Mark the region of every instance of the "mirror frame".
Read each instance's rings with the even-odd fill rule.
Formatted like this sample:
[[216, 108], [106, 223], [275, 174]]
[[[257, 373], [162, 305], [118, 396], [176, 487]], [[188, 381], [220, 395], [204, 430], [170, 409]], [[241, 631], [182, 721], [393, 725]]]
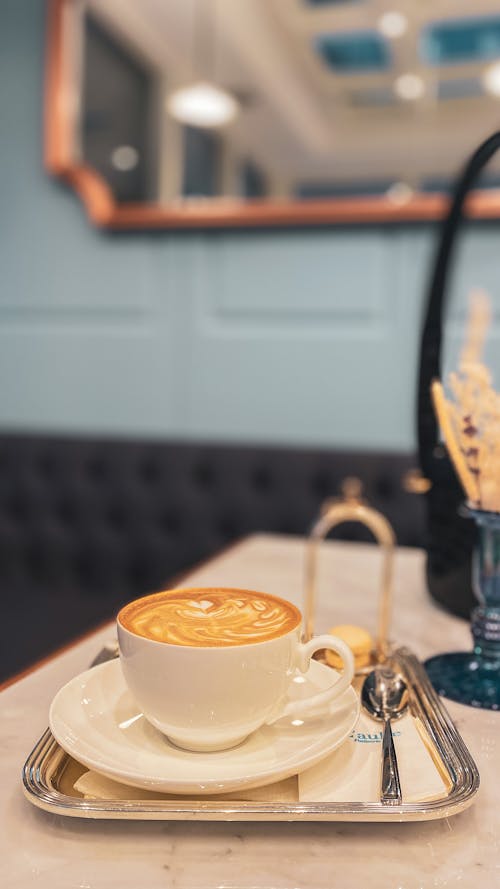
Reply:
[[[44, 106], [44, 165], [49, 174], [59, 178], [74, 189], [84, 206], [90, 221], [100, 228], [115, 230], [196, 229], [282, 227], [301, 227], [313, 225], [343, 225], [429, 222], [442, 219], [449, 205], [449, 197], [441, 193], [417, 193], [403, 204], [397, 205], [385, 196], [373, 196], [336, 199], [287, 200], [265, 199], [243, 200], [226, 198], [205, 200], [180, 208], [170, 208], [152, 203], [117, 203], [104, 179], [92, 168], [75, 162], [73, 151], [73, 125], [71, 88], [65, 55], [65, 40], [71, 21], [73, 0], [48, 0]], [[500, 188], [489, 191], [472, 191], [466, 203], [465, 212], [469, 218], [487, 220], [500, 219]]]

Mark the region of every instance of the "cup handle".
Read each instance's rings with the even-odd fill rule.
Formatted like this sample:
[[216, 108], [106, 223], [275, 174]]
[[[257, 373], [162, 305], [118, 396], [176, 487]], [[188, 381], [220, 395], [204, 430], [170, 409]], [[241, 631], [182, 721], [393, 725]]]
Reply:
[[268, 720], [266, 724], [270, 724], [285, 716], [292, 715], [296, 716], [307, 715], [310, 710], [328, 704], [341, 695], [350, 685], [354, 676], [355, 668], [354, 657], [350, 648], [344, 641], [328, 634], [315, 637], [305, 644], [299, 643], [297, 655], [297, 667], [303, 674], [308, 671], [312, 655], [317, 651], [323, 649], [332, 650], [340, 656], [343, 662], [343, 671], [341, 675], [329, 688], [303, 699], [295, 701], [290, 701]]

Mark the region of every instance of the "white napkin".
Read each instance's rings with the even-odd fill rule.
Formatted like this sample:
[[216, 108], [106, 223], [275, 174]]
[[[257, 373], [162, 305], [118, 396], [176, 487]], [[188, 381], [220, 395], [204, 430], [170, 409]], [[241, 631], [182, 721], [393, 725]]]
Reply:
[[[304, 802], [330, 801], [335, 802], [379, 802], [380, 786], [382, 726], [362, 713], [356, 727], [343, 745], [316, 765], [299, 775], [299, 801]], [[438, 770], [423, 740], [411, 715], [407, 715], [392, 724], [393, 735], [399, 770], [403, 802], [420, 802], [443, 798], [448, 794], [450, 785]]]

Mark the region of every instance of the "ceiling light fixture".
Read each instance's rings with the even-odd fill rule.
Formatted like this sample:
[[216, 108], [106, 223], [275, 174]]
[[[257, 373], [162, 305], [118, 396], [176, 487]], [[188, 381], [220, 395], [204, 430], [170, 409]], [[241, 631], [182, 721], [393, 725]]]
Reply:
[[394, 39], [401, 37], [408, 30], [408, 20], [406, 16], [398, 11], [392, 10], [384, 13], [379, 19], [377, 23], [378, 30], [387, 38]]
[[113, 167], [121, 172], [129, 172], [137, 166], [139, 161], [139, 154], [136, 148], [130, 145], [125, 144], [116, 147], [111, 154], [111, 163]]
[[414, 101], [422, 98], [425, 92], [425, 84], [422, 78], [418, 75], [411, 73], [406, 73], [399, 76], [394, 83], [394, 91], [400, 98], [406, 101]]
[[167, 97], [166, 110], [173, 118], [186, 125], [203, 128], [216, 128], [226, 126], [235, 118], [239, 111], [239, 105], [235, 97], [228, 91], [217, 85], [217, 47], [216, 43], [217, 33], [217, 23], [216, 19], [217, 7], [215, 0], [197, 0], [193, 5], [193, 52], [192, 67], [198, 77], [191, 83], [176, 89]]
[[482, 83], [485, 90], [495, 97], [500, 97], [500, 62], [496, 62], [485, 69], [482, 78]]
[[394, 183], [386, 190], [386, 195], [390, 202], [397, 206], [403, 206], [409, 202], [414, 196], [414, 190], [410, 185], [403, 181], [399, 181]]
[[238, 112], [238, 104], [231, 94], [211, 83], [202, 81], [174, 91], [167, 99], [166, 107], [170, 115], [184, 124], [204, 128], [221, 127], [226, 125], [234, 119]]

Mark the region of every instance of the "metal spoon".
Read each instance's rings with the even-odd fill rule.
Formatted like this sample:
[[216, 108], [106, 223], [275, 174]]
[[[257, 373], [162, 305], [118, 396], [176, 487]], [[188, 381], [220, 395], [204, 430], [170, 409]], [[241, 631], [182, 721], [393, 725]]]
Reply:
[[381, 792], [380, 801], [386, 805], [400, 805], [402, 801], [401, 789], [395, 749], [393, 741], [391, 726], [391, 720], [399, 719], [405, 712], [409, 703], [407, 686], [402, 676], [384, 665], [371, 671], [364, 681], [361, 692], [361, 701], [364, 708], [373, 718], [384, 722], [382, 746]]

